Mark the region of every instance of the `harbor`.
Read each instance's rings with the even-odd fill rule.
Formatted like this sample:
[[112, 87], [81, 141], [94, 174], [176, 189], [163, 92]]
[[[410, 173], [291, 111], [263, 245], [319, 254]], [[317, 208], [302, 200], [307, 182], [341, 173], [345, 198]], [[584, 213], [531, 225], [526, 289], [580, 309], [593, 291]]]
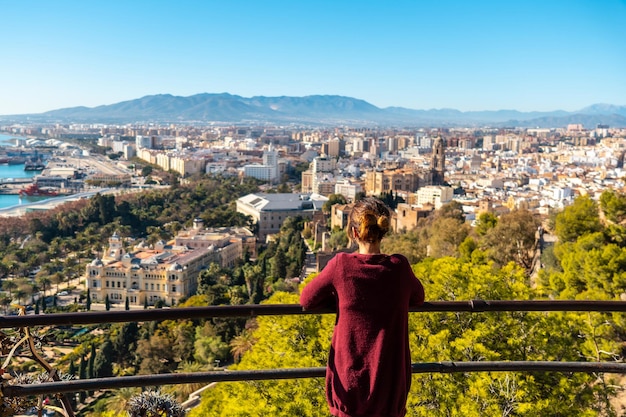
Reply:
[[[91, 197], [97, 193], [114, 192], [106, 186], [108, 182], [131, 183], [132, 171], [100, 155], [90, 155], [81, 149], [65, 144], [53, 146], [36, 139], [17, 138], [6, 135], [0, 135], [0, 157], [0, 217], [15, 216], [38, 210], [46, 210], [64, 202]], [[37, 140], [38, 146], [28, 146]]]

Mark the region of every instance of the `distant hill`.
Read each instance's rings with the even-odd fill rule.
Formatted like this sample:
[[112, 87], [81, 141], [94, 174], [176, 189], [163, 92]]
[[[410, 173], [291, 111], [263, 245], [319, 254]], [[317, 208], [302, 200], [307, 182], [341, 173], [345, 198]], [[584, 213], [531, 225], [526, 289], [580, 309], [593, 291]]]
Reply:
[[345, 125], [416, 127], [441, 126], [477, 126], [562, 127], [572, 123], [580, 123], [589, 129], [598, 124], [606, 124], [612, 127], [626, 127], [626, 106], [595, 104], [575, 112], [558, 111], [548, 112], [522, 112], [511, 110], [461, 112], [453, 109], [416, 110], [399, 107], [379, 108], [361, 99], [332, 95], [315, 95], [300, 97], [271, 97], [259, 96], [248, 98], [226, 93], [216, 94], [204, 93], [186, 97], [167, 94], [153, 95], [109, 105], [104, 105], [91, 108], [85, 107], [66, 108], [37, 114], [0, 116], [4, 120], [106, 123], [161, 122], [258, 124]]

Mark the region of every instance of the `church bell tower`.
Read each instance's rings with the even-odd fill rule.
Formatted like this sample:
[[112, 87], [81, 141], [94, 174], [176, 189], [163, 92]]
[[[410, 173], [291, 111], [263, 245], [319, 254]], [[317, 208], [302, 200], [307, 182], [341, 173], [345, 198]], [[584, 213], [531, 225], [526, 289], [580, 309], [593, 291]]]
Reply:
[[445, 156], [443, 139], [439, 137], [434, 140], [433, 147], [431, 163], [432, 180], [433, 185], [444, 185], [445, 163]]

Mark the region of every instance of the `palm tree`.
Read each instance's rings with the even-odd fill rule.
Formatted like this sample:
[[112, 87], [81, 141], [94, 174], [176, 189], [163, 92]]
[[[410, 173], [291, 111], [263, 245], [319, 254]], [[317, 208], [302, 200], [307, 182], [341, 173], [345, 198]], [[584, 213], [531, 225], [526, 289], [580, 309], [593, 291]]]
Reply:
[[235, 361], [238, 361], [247, 351], [251, 349], [256, 342], [252, 332], [247, 330], [243, 330], [240, 334], [234, 337], [230, 342], [230, 349], [232, 354]]
[[36, 289], [36, 286], [30, 282], [29, 281], [29, 280], [25, 278], [22, 278], [17, 281], [18, 289], [18, 291], [22, 293], [22, 297], [17, 297], [17, 295], [16, 295], [18, 302], [21, 302], [22, 300], [26, 300], [27, 298], [32, 296]]
[[135, 396], [140, 393], [140, 389], [136, 387], [129, 387], [125, 388], [121, 388], [115, 391], [113, 395], [106, 400], [106, 411], [114, 411], [116, 415], [119, 414], [123, 414], [127, 407], [129, 401]]
[[8, 291], [9, 292], [9, 296], [12, 300], [13, 296], [13, 291], [17, 289], [18, 286], [16, 282], [12, 279], [7, 279], [2, 282], [2, 287], [4, 291]]
[[[205, 383], [191, 383], [187, 384], [173, 385], [164, 387], [165, 392], [175, 396], [181, 402], [186, 400], [189, 396], [191, 394], [206, 385]], [[206, 371], [208, 366], [195, 362], [185, 361], [180, 363], [174, 373], [190, 373]]]
[[4, 312], [6, 315], [8, 308], [8, 307], [11, 303], [12, 300], [10, 296], [4, 295], [0, 295], [0, 306], [1, 304], [4, 308]]
[[27, 292], [26, 292], [24, 287], [19, 287], [15, 292], [15, 297], [17, 300], [17, 302], [21, 304], [21, 300], [27, 297]]
[[55, 272], [51, 277], [52, 282], [56, 285], [56, 289], [58, 293], [59, 288], [59, 284], [63, 283], [63, 282], [65, 279], [64, 275], [59, 272]]
[[36, 281], [40, 288], [42, 289], [44, 298], [46, 295], [46, 290], [51, 288], [50, 287], [51, 283], [52, 282], [49, 276], [44, 272], [44, 274], [37, 277], [36, 276]]

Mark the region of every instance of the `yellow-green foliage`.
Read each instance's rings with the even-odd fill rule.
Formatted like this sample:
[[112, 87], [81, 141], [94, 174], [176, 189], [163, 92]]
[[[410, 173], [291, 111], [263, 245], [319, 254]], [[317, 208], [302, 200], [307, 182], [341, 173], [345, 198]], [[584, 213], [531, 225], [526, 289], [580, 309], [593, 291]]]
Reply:
[[[212, 416], [290, 416], [313, 417], [328, 415], [324, 394], [324, 379], [312, 379], [283, 380], [231, 383], [221, 383], [205, 392], [202, 404], [190, 412], [189, 417]], [[253, 348], [244, 355], [240, 363], [229, 369], [263, 369], [317, 367], [325, 365], [334, 323], [334, 315], [305, 315], [303, 316], [266, 316], [258, 318], [258, 328], [255, 333], [257, 341]], [[266, 302], [274, 304], [292, 304], [298, 302], [298, 295], [284, 293], [276, 293]]]
[[[415, 313], [410, 316], [410, 341], [413, 362], [517, 360], [548, 360], [565, 361], [596, 360], [592, 355], [603, 349], [615, 349], [615, 342], [597, 336], [604, 332], [600, 322], [591, 315], [576, 313]], [[409, 417], [430, 416], [593, 416], [607, 407], [600, 394], [610, 394], [610, 390], [593, 375], [582, 374], [493, 372], [458, 374], [415, 374], [407, 406]], [[307, 417], [328, 416], [323, 379], [302, 379], [298, 380], [231, 383], [221, 383], [206, 391], [201, 405], [190, 412], [190, 417], [211, 416], [298, 416]], [[258, 319], [259, 326], [254, 335], [257, 342], [234, 369], [263, 369], [324, 366], [334, 323], [334, 315], [297, 315], [293, 316], [266, 316]], [[454, 258], [429, 259], [414, 266], [415, 273], [424, 283], [428, 300], [509, 299], [526, 300], [534, 297], [523, 269], [510, 264], [499, 270], [487, 262], [474, 264]], [[297, 295], [278, 293], [267, 302], [286, 304], [299, 302]]]

